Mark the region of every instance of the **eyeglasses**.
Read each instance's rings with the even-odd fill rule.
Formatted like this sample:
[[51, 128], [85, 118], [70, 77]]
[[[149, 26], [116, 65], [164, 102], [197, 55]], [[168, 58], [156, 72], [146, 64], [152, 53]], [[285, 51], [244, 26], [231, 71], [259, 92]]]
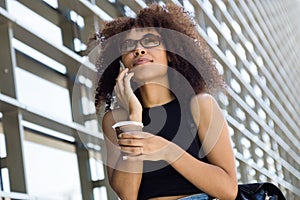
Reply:
[[128, 39], [121, 43], [120, 48], [121, 53], [127, 53], [136, 49], [138, 42], [145, 48], [151, 48], [159, 46], [162, 40], [161, 37], [153, 34], [146, 34], [139, 40]]

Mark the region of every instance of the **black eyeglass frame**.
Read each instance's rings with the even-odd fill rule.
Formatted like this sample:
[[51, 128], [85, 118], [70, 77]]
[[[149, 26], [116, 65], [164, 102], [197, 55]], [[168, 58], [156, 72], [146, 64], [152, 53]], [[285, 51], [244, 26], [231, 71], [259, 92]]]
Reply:
[[[142, 46], [143, 47], [147, 49], [153, 48], [158, 46], [162, 43], [162, 39], [161, 36], [155, 35], [156, 34], [147, 33], [149, 34], [145, 34], [142, 38], [138, 40], [128, 39], [124, 41], [123, 41], [119, 47], [120, 52], [123, 53], [127, 53], [133, 51], [137, 48], [138, 43], [140, 43]], [[159, 43], [151, 46], [148, 46], [144, 44], [143, 45], [143, 40], [147, 38], [148, 36], [152, 36], [156, 38], [158, 42]], [[125, 45], [123, 44], [129, 41], [133, 41], [134, 43], [134, 48], [133, 48], [129, 50], [122, 50], [122, 46]]]

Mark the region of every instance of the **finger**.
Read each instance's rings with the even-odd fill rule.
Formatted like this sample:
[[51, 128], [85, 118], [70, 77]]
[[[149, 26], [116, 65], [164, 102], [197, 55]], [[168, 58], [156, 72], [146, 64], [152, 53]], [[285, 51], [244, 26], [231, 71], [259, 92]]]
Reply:
[[120, 72], [116, 80], [118, 81], [116, 82], [120, 81], [124, 81], [123, 80], [125, 76], [128, 72], [128, 68], [123, 69], [125, 70], [120, 71]]
[[134, 73], [133, 72], [129, 73], [124, 77], [124, 86], [129, 89], [131, 89], [131, 85], [130, 81], [131, 79], [134, 75]]
[[117, 90], [117, 94], [122, 94], [120, 93], [124, 91], [124, 81], [122, 80], [118, 80], [117, 78], [116, 85], [115, 86]]
[[119, 73], [119, 74], [116, 80], [116, 85], [119, 89], [119, 93], [121, 91], [124, 91], [124, 78], [127, 72], [128, 72], [128, 68], [125, 69]]
[[133, 73], [129, 73], [126, 77], [125, 75], [124, 82], [124, 90], [127, 95], [129, 98], [129, 100], [132, 96], [133, 98], [134, 93], [132, 88], [131, 85], [131, 81], [130, 81], [134, 75]]
[[114, 87], [115, 96], [117, 97], [118, 102], [121, 102], [118, 100], [121, 100], [124, 95], [124, 90], [123, 81], [117, 81], [115, 86]]
[[139, 139], [119, 139], [118, 142], [119, 145], [122, 146], [138, 147], [142, 146], [143, 144], [141, 140]]
[[141, 147], [135, 147], [121, 146], [121, 151], [131, 156], [135, 156], [143, 154], [143, 151]]

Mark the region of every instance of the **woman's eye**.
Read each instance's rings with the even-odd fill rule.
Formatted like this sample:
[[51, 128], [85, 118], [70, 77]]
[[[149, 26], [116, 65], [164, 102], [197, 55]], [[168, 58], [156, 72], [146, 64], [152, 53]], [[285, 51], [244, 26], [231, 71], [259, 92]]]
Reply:
[[124, 42], [121, 44], [121, 51], [129, 51], [133, 48], [135, 47], [135, 41], [133, 40], [128, 40]]
[[157, 43], [157, 39], [152, 37], [147, 37], [144, 39], [144, 43], [147, 44], [156, 44]]
[[135, 41], [131, 40], [129, 41], [127, 41], [126, 45], [129, 47], [135, 46]]

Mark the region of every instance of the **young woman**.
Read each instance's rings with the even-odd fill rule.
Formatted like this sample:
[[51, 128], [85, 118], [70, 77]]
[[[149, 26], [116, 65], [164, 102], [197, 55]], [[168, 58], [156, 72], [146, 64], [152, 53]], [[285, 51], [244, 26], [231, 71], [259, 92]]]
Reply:
[[[211, 94], [214, 90], [224, 85], [222, 78], [218, 73], [213, 59], [206, 44], [199, 34], [192, 19], [184, 9], [175, 5], [160, 6], [155, 4], [140, 11], [136, 18], [125, 17], [116, 19], [106, 24], [102, 30], [95, 35], [101, 49], [97, 65], [99, 79], [96, 91], [95, 105], [99, 113], [101, 105], [106, 104], [106, 112], [102, 120], [102, 125], [107, 151], [107, 159], [108, 177], [112, 187], [122, 200], [130, 199], [207, 199], [211, 197], [228, 200], [235, 199], [237, 192], [236, 167], [227, 124], [216, 102]], [[113, 107], [113, 96], [116, 96], [118, 107]], [[114, 129], [119, 121], [119, 127]], [[119, 135], [120, 128], [123, 132]]]

